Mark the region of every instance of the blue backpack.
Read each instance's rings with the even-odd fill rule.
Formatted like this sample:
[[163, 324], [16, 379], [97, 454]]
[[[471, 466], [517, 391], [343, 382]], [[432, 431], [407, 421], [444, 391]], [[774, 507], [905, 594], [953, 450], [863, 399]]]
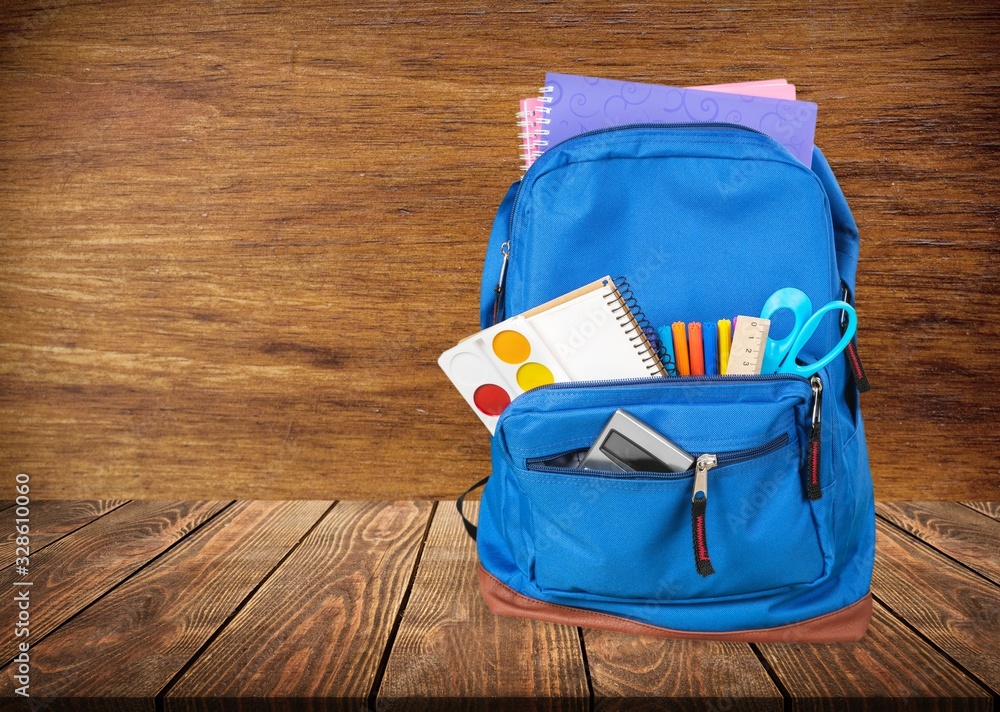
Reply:
[[[657, 636], [765, 642], [858, 640], [865, 632], [871, 613], [870, 587], [875, 537], [873, 491], [858, 395], [868, 385], [853, 345], [809, 379], [794, 375], [658, 377], [617, 381], [560, 383], [532, 390], [514, 399], [499, 418], [491, 443], [492, 475], [486, 479], [479, 513], [477, 545], [481, 591], [493, 613]], [[609, 274], [625, 276], [648, 321], [656, 326], [758, 314], [767, 297], [782, 287], [798, 287], [817, 305], [843, 298], [852, 303], [860, 238], [847, 203], [821, 152], [815, 148], [810, 170], [764, 134], [729, 124], [630, 126], [581, 134], [546, 151], [503, 198], [491, 233], [483, 273], [481, 319], [484, 328]], [[692, 497], [697, 472], [598, 474], [565, 466], [565, 455], [588, 449], [612, 414], [621, 407], [694, 454], [716, 453], [717, 467], [702, 473], [706, 497]], [[803, 351], [803, 361], [817, 360], [841, 339], [841, 324], [826, 317]]]

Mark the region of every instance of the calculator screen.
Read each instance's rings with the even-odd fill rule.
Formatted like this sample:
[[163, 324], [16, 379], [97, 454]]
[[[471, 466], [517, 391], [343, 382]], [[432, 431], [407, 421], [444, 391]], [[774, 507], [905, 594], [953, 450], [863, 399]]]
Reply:
[[600, 447], [601, 451], [614, 462], [627, 470], [667, 473], [671, 471], [665, 464], [627, 438], [616, 431], [612, 430]]

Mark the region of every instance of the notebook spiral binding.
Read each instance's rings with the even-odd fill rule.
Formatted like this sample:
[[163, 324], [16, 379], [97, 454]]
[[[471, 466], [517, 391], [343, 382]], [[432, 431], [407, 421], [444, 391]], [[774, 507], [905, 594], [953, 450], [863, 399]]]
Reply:
[[612, 291], [607, 295], [612, 313], [617, 313], [616, 318], [635, 347], [640, 352], [647, 371], [654, 375], [667, 375], [668, 371], [663, 361], [660, 348], [650, 341], [650, 335], [655, 333], [640, 307], [625, 277], [620, 276], [612, 279]]
[[519, 157], [523, 160], [522, 170], [526, 171], [548, 146], [548, 142], [544, 137], [549, 135], [549, 130], [545, 127], [550, 121], [546, 115], [552, 110], [545, 105], [543, 99], [526, 99], [521, 101], [521, 110], [516, 113], [517, 125], [520, 129], [519, 135], [522, 150]]

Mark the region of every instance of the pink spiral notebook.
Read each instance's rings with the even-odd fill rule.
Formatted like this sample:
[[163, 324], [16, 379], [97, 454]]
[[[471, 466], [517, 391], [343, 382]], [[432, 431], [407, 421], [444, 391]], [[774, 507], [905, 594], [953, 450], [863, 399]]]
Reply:
[[523, 161], [523, 170], [527, 170], [544, 149], [545, 145], [544, 137], [547, 133], [544, 128], [544, 102], [539, 98], [526, 98], [520, 100], [520, 110], [517, 114], [517, 124], [520, 130], [521, 148], [520, 156]]

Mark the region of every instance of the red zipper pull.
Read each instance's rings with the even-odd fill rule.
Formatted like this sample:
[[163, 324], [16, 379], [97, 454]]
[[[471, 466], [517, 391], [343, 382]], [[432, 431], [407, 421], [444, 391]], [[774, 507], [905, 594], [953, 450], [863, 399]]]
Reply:
[[692, 496], [692, 529], [696, 569], [700, 575], [706, 576], [716, 573], [711, 563], [707, 545], [706, 524], [708, 471], [718, 464], [717, 455], [703, 454], [697, 458], [694, 489]]
[[814, 375], [809, 381], [813, 392], [813, 399], [810, 436], [808, 448], [807, 489], [807, 495], [810, 500], [819, 500], [822, 496], [820, 476], [821, 458], [821, 411], [823, 386], [820, 378]]
[[871, 390], [871, 386], [864, 369], [857, 351], [856, 343], [853, 340], [847, 344], [845, 351], [848, 363], [850, 368], [858, 391], [861, 393]]
[[[848, 343], [845, 352], [847, 361], [859, 393], [863, 393], [871, 390], [871, 384], [866, 374], [862, 364], [857, 350], [856, 337]], [[840, 324], [842, 331], [846, 328], [847, 320], [847, 314], [845, 312], [841, 314]], [[849, 303], [853, 303], [849, 300], [850, 294], [848, 288], [844, 285], [843, 290], [843, 300]]]

